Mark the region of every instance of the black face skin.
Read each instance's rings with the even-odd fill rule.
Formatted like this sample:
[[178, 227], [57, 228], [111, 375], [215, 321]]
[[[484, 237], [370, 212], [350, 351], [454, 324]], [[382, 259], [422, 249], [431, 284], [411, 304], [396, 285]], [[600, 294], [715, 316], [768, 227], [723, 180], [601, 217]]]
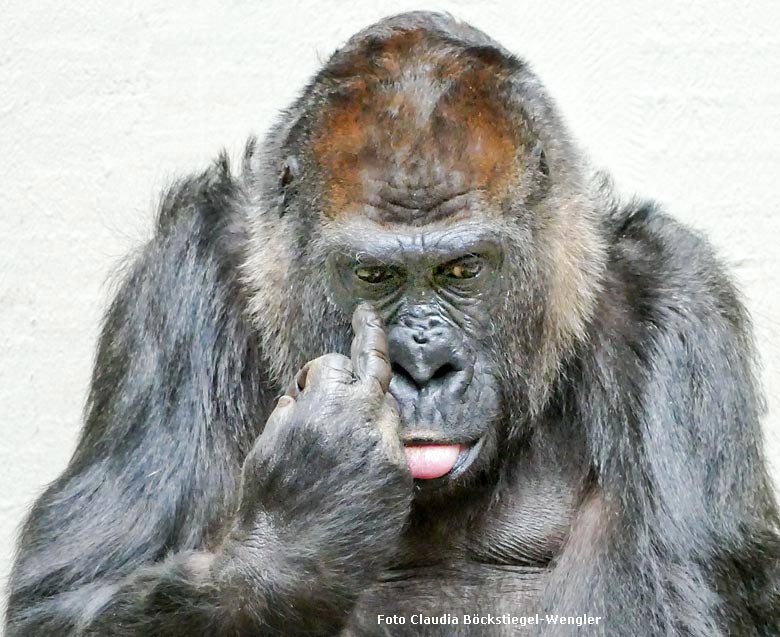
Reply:
[[[23, 528], [9, 590], [6, 637], [243, 637], [251, 635], [431, 636], [516, 635], [627, 637], [767, 637], [780, 634], [780, 519], [763, 457], [758, 390], [749, 322], [730, 279], [706, 242], [646, 201], [622, 202], [604, 175], [591, 175], [537, 77], [519, 60], [483, 33], [447, 15], [411, 13], [385, 19], [358, 34], [330, 58], [260, 146], [250, 141], [240, 175], [222, 157], [210, 170], [177, 183], [163, 199], [153, 239], [139, 253], [105, 316], [81, 439], [68, 468], [37, 500]], [[419, 443], [452, 443], [444, 473], [414, 471]], [[591, 617], [588, 624], [465, 624], [464, 618], [536, 616]], [[420, 624], [411, 619], [447, 615], [460, 623]], [[379, 615], [404, 618], [405, 624], [382, 624]]]
[[336, 302], [349, 315], [360, 302], [368, 302], [381, 314], [386, 327], [393, 373], [390, 390], [398, 405], [401, 416], [401, 437], [405, 444], [432, 443], [465, 445], [452, 472], [438, 482], [454, 480], [466, 473], [478, 458], [486, 437], [494, 431], [501, 412], [500, 384], [485, 344], [492, 327], [490, 311], [499, 305], [503, 262], [501, 239], [487, 224], [474, 221], [436, 229], [392, 226], [388, 228], [360, 221], [344, 223], [336, 233], [338, 237], [356, 237], [352, 241], [327, 245], [331, 254], [328, 265]]

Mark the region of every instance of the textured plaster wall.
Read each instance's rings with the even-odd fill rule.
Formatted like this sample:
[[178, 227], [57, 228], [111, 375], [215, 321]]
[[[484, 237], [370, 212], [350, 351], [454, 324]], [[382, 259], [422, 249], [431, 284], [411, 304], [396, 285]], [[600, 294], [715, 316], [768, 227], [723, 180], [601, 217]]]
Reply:
[[262, 133], [325, 57], [354, 31], [384, 15], [414, 8], [442, 8], [477, 25], [532, 62], [595, 163], [611, 168], [623, 190], [655, 196], [680, 218], [706, 232], [737, 275], [756, 325], [770, 410], [764, 424], [776, 475], [780, 476], [780, 292], [778, 203], [780, 199], [780, 3], [732, 1], [630, 3], [618, 0], [584, 3], [500, 1], [492, 2], [267, 2], [117, 3], [3, 2], [0, 41], [0, 575], [5, 581], [15, 531], [36, 494], [64, 469], [76, 441], [100, 318], [111, 289], [111, 276], [123, 257], [149, 235], [155, 198], [171, 177], [202, 168], [224, 146], [236, 157], [249, 133]]

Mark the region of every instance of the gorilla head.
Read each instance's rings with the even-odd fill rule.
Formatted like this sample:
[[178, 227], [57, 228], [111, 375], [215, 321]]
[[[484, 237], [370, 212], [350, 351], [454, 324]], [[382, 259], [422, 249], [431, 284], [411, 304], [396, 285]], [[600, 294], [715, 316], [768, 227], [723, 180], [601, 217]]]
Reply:
[[279, 383], [320, 351], [348, 351], [349, 319], [358, 301], [368, 301], [379, 310], [387, 326], [394, 374], [390, 390], [400, 409], [407, 455], [421, 463], [416, 477], [444, 477], [439, 486], [490, 464], [500, 447], [542, 408], [560, 363], [576, 343], [592, 313], [603, 257], [591, 205], [584, 193], [579, 162], [550, 103], [526, 65], [504, 51], [488, 45], [486, 35], [461, 25], [461, 42], [441, 33], [406, 16], [359, 33], [327, 63], [270, 137], [267, 154], [249, 161], [261, 181], [252, 224], [252, 246], [244, 273], [256, 291], [254, 309]]

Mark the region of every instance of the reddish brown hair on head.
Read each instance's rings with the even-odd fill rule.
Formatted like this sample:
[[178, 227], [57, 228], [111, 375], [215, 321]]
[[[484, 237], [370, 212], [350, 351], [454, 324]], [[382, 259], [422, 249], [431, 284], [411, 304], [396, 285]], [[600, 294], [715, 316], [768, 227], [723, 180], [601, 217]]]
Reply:
[[511, 116], [504, 87], [514, 61], [487, 47], [467, 47], [453, 42], [427, 29], [397, 30], [387, 38], [367, 38], [361, 45], [344, 54], [337, 53], [321, 77], [327, 88], [327, 102], [313, 125], [312, 150], [314, 161], [321, 170], [326, 184], [324, 211], [329, 218], [344, 214], [365, 203], [381, 209], [387, 203], [433, 217], [438, 204], [465, 192], [480, 191], [490, 198], [503, 198], [515, 168], [514, 161], [522, 134], [522, 119]]

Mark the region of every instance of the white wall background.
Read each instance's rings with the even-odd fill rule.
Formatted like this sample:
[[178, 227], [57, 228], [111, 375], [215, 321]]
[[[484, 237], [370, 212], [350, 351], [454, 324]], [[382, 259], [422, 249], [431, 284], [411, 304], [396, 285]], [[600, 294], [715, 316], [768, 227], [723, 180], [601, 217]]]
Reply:
[[478, 26], [532, 62], [595, 162], [611, 169], [625, 191], [655, 196], [679, 217], [707, 233], [735, 272], [755, 321], [770, 409], [765, 425], [775, 474], [780, 477], [780, 220], [780, 3], [719, 0], [641, 3], [607, 0], [594, 3], [520, 1], [378, 2], [251, 1], [171, 3], [155, 0], [140, 3], [24, 1], [0, 1], [0, 530], [0, 579], [5, 580], [16, 530], [34, 496], [64, 469], [76, 441], [100, 318], [110, 291], [110, 274], [122, 256], [149, 236], [155, 198], [171, 177], [202, 168], [224, 146], [237, 156], [247, 135], [264, 131], [276, 112], [288, 103], [321, 61], [356, 30], [385, 15], [414, 8], [444, 9]]

